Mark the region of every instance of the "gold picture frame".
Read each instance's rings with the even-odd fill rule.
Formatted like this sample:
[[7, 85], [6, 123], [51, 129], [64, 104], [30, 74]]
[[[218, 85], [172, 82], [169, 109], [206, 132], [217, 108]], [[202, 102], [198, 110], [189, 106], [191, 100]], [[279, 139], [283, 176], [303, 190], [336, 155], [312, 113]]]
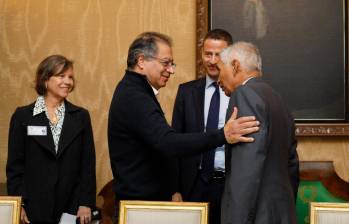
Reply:
[[0, 196], [0, 223], [3, 224], [19, 224], [20, 220], [21, 202], [21, 197], [11, 196]]
[[120, 202], [119, 219], [119, 224], [140, 224], [138, 223], [147, 224], [164, 224], [162, 223], [171, 224], [179, 223], [192, 224], [208, 224], [208, 203], [200, 202], [175, 202], [153, 201], [129, 201], [125, 200]]
[[339, 203], [317, 202], [312, 202], [310, 205], [310, 224], [345, 224], [349, 223], [349, 203]]

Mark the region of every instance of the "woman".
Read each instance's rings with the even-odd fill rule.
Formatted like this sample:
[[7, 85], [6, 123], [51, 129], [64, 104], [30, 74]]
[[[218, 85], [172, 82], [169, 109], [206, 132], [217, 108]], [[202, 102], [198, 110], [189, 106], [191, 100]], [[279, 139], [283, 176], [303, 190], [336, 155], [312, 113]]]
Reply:
[[73, 105], [65, 99], [74, 88], [74, 81], [73, 62], [60, 55], [52, 55], [43, 60], [38, 67], [36, 75], [35, 89], [39, 95], [35, 102], [29, 105], [17, 108], [11, 119], [9, 135], [8, 158], [6, 170], [7, 176], [7, 186], [9, 195], [22, 196], [23, 202], [21, 216], [22, 223], [58, 223], [62, 213], [68, 213], [80, 216], [80, 223], [89, 223], [91, 219], [91, 207], [95, 205], [96, 186], [95, 179], [95, 154], [93, 136], [89, 112], [83, 108]]

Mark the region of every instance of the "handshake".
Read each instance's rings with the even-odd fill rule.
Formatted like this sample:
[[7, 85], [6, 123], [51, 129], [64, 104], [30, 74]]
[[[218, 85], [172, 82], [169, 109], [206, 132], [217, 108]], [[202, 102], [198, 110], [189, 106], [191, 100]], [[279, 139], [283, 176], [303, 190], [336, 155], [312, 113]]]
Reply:
[[255, 141], [253, 137], [246, 137], [244, 136], [258, 131], [260, 122], [255, 120], [257, 119], [253, 116], [249, 116], [237, 118], [238, 108], [234, 107], [232, 115], [226, 123], [224, 127], [224, 133], [226, 140], [229, 144], [232, 144], [240, 142], [251, 142]]

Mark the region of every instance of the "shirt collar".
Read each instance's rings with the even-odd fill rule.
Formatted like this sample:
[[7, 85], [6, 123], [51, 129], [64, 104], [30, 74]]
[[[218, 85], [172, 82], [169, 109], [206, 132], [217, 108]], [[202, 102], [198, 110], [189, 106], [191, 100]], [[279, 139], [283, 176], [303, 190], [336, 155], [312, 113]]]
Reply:
[[[39, 114], [43, 112], [46, 112], [47, 110], [45, 102], [44, 97], [40, 95], [41, 96], [38, 96], [36, 101], [35, 104], [33, 111], [33, 116], [37, 116], [35, 115]], [[64, 114], [65, 110], [65, 106], [64, 102], [57, 108], [57, 112], [60, 114]]]
[[244, 85], [251, 79], [255, 77], [251, 77], [247, 79], [241, 84]]
[[155, 96], [157, 96], [159, 94], [159, 90], [158, 90], [155, 88], [148, 82], [150, 85], [153, 91]]
[[206, 89], [212, 86], [212, 83], [216, 82], [216, 80], [214, 80], [210, 77], [207, 75], [206, 76], [206, 82], [205, 89]]
[[38, 96], [36, 100], [35, 105], [33, 111], [33, 116], [37, 116], [36, 115], [41, 113], [47, 110], [46, 109], [44, 98], [43, 96]]

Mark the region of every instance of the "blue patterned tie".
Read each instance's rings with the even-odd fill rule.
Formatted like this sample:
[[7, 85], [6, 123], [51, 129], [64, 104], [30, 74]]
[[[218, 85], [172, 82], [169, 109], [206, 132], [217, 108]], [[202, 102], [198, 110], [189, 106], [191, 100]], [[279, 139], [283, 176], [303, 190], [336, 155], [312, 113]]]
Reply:
[[[216, 82], [214, 82], [211, 84], [214, 88], [215, 86], [215, 91], [212, 96], [210, 103], [207, 120], [206, 127], [206, 131], [214, 130], [218, 129], [219, 114], [220, 100], [219, 88]], [[214, 165], [215, 149], [211, 149], [211, 150], [205, 153], [204, 154], [202, 164], [202, 169], [201, 173], [203, 180], [207, 182], [212, 178], [214, 171]]]

